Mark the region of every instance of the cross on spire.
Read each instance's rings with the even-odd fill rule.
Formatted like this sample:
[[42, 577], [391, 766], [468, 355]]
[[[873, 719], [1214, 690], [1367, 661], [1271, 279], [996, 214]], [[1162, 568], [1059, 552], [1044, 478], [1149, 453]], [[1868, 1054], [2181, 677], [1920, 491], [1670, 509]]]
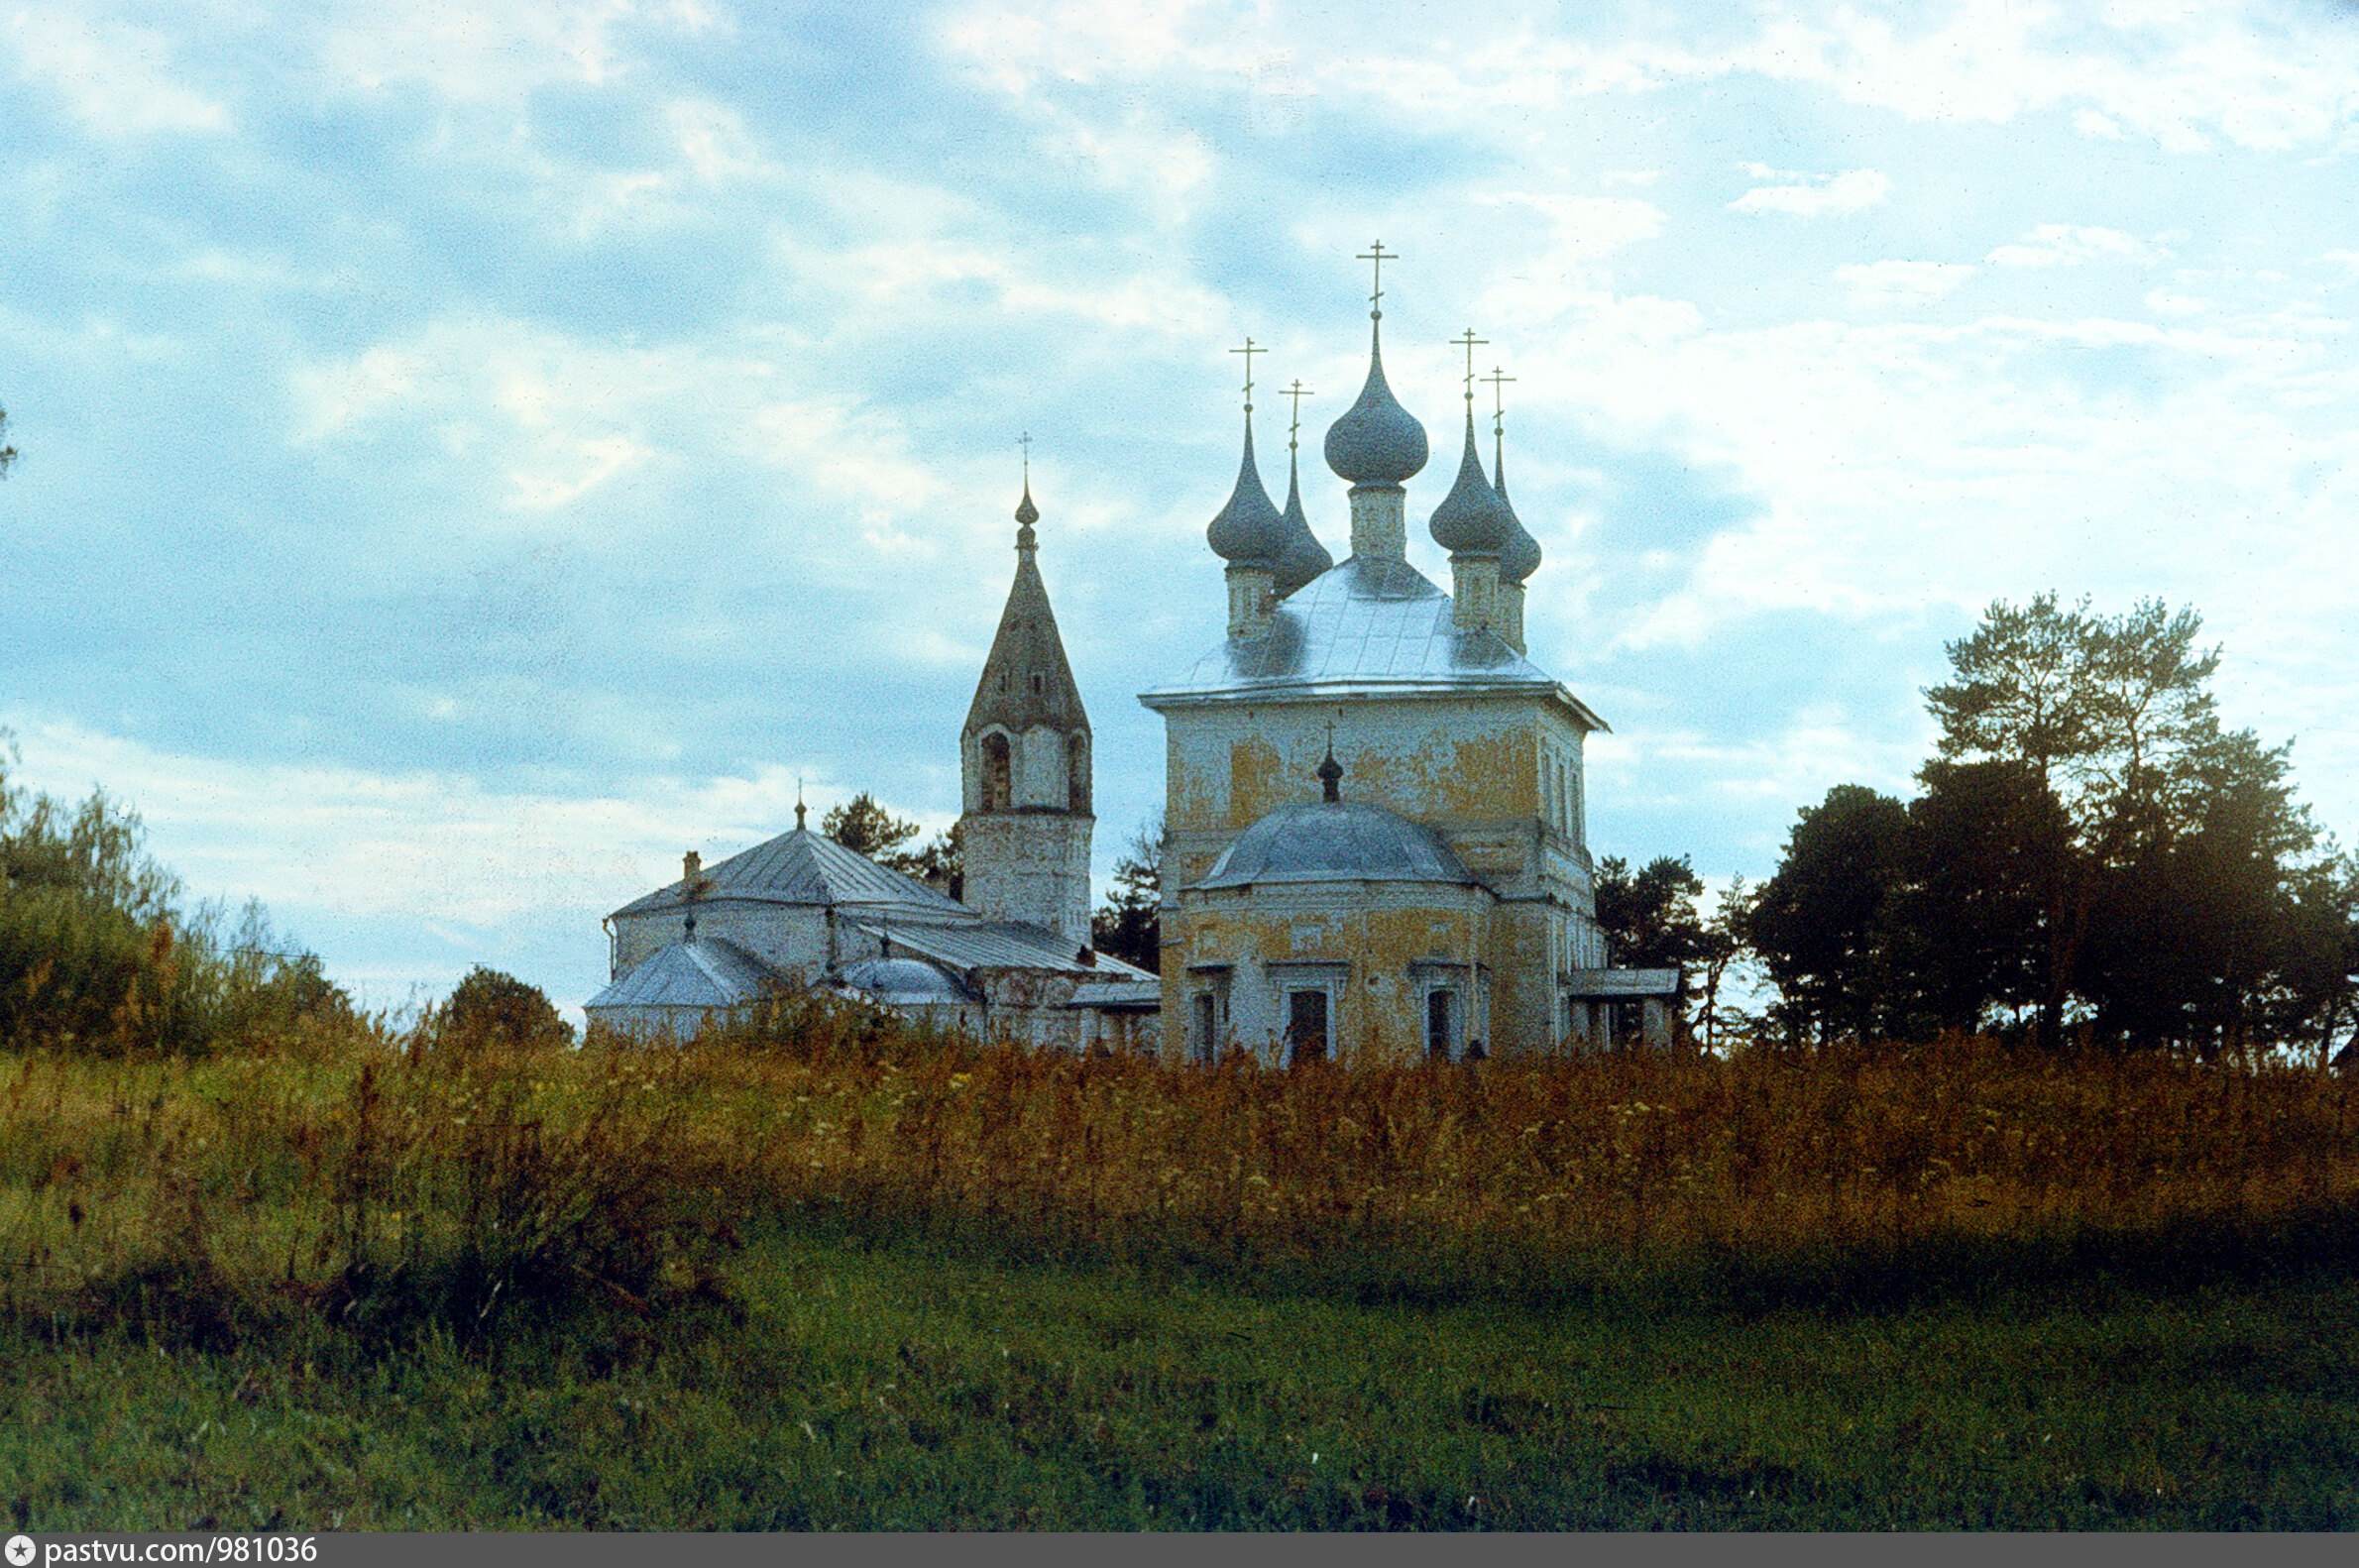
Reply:
[[1245, 401], [1245, 410], [1249, 415], [1253, 410], [1252, 396], [1254, 384], [1252, 373], [1252, 357], [1257, 354], [1267, 353], [1268, 349], [1259, 345], [1248, 335], [1242, 348], [1232, 348], [1229, 352], [1245, 355], [1246, 375], [1244, 386]]
[[1381, 275], [1382, 263], [1386, 260], [1399, 260], [1398, 253], [1387, 253], [1380, 240], [1373, 244], [1371, 252], [1360, 254], [1356, 259], [1372, 261], [1373, 267], [1371, 301], [1372, 307], [1372, 319], [1381, 320]]
[[1517, 378], [1506, 377], [1499, 367], [1495, 367], [1493, 375], [1481, 379], [1495, 389], [1495, 435], [1503, 428], [1504, 410], [1504, 386], [1516, 382]]
[[1028, 491], [1029, 465], [1029, 449], [1033, 439], [1027, 431], [1020, 435], [1018, 444], [1023, 449], [1022, 458], [1025, 483]]
[[1479, 346], [1488, 346], [1488, 340], [1476, 338], [1470, 326], [1460, 337], [1450, 341], [1465, 348], [1467, 356], [1467, 369], [1465, 378], [1466, 390], [1465, 395], [1471, 409], [1475, 377], [1474, 362], [1474, 349]]
[[1298, 447], [1299, 402], [1305, 396], [1314, 394], [1296, 378], [1282, 395], [1289, 395], [1292, 402], [1292, 417], [1290, 427], [1290, 453]]

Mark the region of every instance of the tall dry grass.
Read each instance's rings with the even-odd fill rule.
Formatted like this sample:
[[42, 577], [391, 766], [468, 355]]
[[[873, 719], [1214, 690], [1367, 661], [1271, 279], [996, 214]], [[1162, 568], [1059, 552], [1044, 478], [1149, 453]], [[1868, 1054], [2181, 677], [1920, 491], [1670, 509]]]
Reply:
[[1724, 1062], [1638, 1053], [1543, 1064], [1291, 1072], [1039, 1055], [926, 1036], [872, 1015], [807, 1002], [679, 1048], [437, 1051], [366, 1026], [210, 1061], [103, 1061], [38, 1050], [0, 1058], [0, 1289], [19, 1316], [133, 1318], [181, 1333], [237, 1334], [246, 1320], [298, 1311], [388, 1333], [430, 1320], [464, 1339], [527, 1315], [582, 1309], [641, 1318], [686, 1301], [727, 1309], [726, 1257], [749, 1224], [776, 1218], [945, 1246], [1292, 1269], [1349, 1286], [1355, 1270], [1446, 1288], [1457, 1269], [1626, 1269], [1698, 1256], [1741, 1262], [1836, 1249], [2131, 1233], [2350, 1210], [2359, 1182], [2359, 1128], [2346, 1081], [2302, 1068], [2205, 1064], [2179, 1056], [2051, 1058], [1963, 1037], [1903, 1052], [1753, 1053]]

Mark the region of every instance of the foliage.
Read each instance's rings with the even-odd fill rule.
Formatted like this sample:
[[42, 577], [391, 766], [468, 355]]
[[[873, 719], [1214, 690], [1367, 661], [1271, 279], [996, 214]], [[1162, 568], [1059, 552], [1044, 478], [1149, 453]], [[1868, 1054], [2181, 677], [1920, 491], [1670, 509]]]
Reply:
[[2046, 595], [2022, 608], [1994, 604], [1972, 635], [1949, 647], [1955, 679], [1925, 694], [1942, 734], [1908, 805], [1848, 784], [1803, 813], [1747, 926], [1793, 1036], [1925, 1039], [1944, 1029], [1999, 1028], [2059, 1047], [2071, 1028], [2108, 1044], [2237, 1050], [2268, 1042], [2326, 1050], [2352, 1014], [2352, 973], [2359, 968], [2359, 869], [2328, 846], [2292, 791], [2287, 750], [2220, 727], [2209, 685], [2220, 655], [2198, 646], [2199, 618], [2150, 601], [2111, 618]]
[[922, 831], [917, 823], [896, 818], [864, 791], [825, 813], [821, 829], [827, 837], [861, 855], [880, 861]]
[[2149, 1070], [1956, 1038], [1912, 1059], [1854, 1048], [1306, 1074], [1032, 1055], [923, 1036], [871, 1012], [805, 997], [677, 1049], [422, 1053], [360, 1021], [327, 1050], [111, 1062], [39, 1050], [0, 1058], [0, 1466], [21, 1527], [56, 1529], [162, 1518], [244, 1526], [984, 1527], [2349, 1526], [2359, 1506], [2351, 1280], [2359, 1270], [2359, 1109], [2339, 1078], [2164, 1054]]
[[5, 408], [0, 408], [0, 478], [4, 478], [18, 456], [17, 450], [5, 441], [7, 416]]
[[148, 855], [140, 817], [97, 790], [77, 808], [9, 784], [6, 765], [16, 754], [0, 732], [0, 1042], [41, 1042], [47, 1047], [113, 1055], [210, 1051], [225, 1037], [267, 1032], [285, 1036], [350, 1013], [349, 998], [325, 979], [315, 954], [280, 952], [258, 906], [249, 907], [237, 932], [225, 936], [218, 910], [181, 911], [179, 881]]
[[1162, 902], [1163, 816], [1160, 810], [1152, 814], [1135, 833], [1124, 855], [1115, 862], [1113, 884], [1092, 919], [1092, 944], [1097, 950], [1153, 972], [1160, 972], [1160, 913]]
[[479, 964], [470, 970], [429, 1022], [435, 1045], [453, 1050], [478, 1050], [496, 1045], [527, 1050], [560, 1049], [572, 1045], [574, 1032], [540, 988], [510, 975]]
[[955, 901], [963, 896], [963, 845], [962, 823], [955, 824], [915, 850], [896, 850], [884, 855], [879, 863], [917, 878]]

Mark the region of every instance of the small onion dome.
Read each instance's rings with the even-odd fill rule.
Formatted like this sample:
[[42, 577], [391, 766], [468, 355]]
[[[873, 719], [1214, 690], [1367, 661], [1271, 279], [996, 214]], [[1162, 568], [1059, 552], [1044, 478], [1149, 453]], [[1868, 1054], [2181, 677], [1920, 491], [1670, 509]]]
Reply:
[[1330, 470], [1354, 486], [1397, 486], [1418, 473], [1428, 460], [1428, 445], [1424, 427], [1396, 400], [1384, 376], [1378, 330], [1372, 329], [1371, 364], [1366, 382], [1356, 402], [1328, 428], [1324, 442], [1324, 454]]
[[1251, 423], [1248, 416], [1241, 467], [1232, 496], [1207, 528], [1207, 540], [1213, 551], [1231, 564], [1275, 567], [1286, 544], [1286, 525], [1282, 515], [1270, 500], [1257, 469]]
[[1014, 514], [1020, 525], [1018, 539], [1019, 548], [1033, 548], [1037, 544], [1033, 526], [1039, 519], [1040, 514], [1029, 493], [1029, 486], [1027, 478], [1022, 499]]
[[1431, 829], [1365, 802], [1323, 801], [1283, 806], [1249, 827], [1216, 861], [1200, 887], [1219, 888], [1283, 882], [1381, 881], [1475, 884], [1477, 880], [1454, 851]]
[[1454, 554], [1500, 555], [1514, 533], [1514, 520], [1485, 473], [1477, 448], [1470, 406], [1461, 467], [1451, 491], [1431, 516], [1428, 529], [1435, 542]]
[[1496, 493], [1501, 506], [1506, 512], [1512, 526], [1511, 538], [1502, 548], [1500, 559], [1502, 581], [1520, 584], [1529, 578], [1541, 564], [1542, 552], [1537, 541], [1520, 522], [1510, 501], [1504, 479], [1504, 456], [1497, 461]]
[[1298, 479], [1290, 463], [1290, 495], [1282, 515], [1285, 542], [1277, 563], [1274, 587], [1277, 597], [1286, 598], [1331, 568], [1334, 563], [1331, 555], [1309, 528], [1299, 496]]

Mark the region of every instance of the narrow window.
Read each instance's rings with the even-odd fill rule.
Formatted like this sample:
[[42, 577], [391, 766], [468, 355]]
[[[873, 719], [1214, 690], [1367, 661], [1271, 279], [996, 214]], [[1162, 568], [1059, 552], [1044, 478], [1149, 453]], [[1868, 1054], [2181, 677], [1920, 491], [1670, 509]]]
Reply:
[[1324, 989], [1303, 989], [1290, 992], [1288, 1037], [1290, 1048], [1290, 1064], [1297, 1066], [1325, 1061], [1328, 1055], [1328, 996]]
[[1032, 677], [1032, 685], [1035, 695], [1040, 695], [1044, 693], [1044, 677], [1036, 672]]
[[1457, 996], [1452, 990], [1436, 988], [1427, 993], [1426, 1016], [1426, 1041], [1429, 1057], [1438, 1060], [1455, 1060], [1459, 1053], [1459, 1033], [1457, 1019]]
[[1193, 993], [1190, 1049], [1193, 1060], [1202, 1063], [1213, 1063], [1217, 1058], [1218, 1050], [1215, 996], [1207, 990]]
[[1012, 771], [1009, 742], [1006, 735], [994, 732], [985, 735], [981, 742], [982, 766], [982, 809], [989, 811], [1009, 809], [1012, 797]]

